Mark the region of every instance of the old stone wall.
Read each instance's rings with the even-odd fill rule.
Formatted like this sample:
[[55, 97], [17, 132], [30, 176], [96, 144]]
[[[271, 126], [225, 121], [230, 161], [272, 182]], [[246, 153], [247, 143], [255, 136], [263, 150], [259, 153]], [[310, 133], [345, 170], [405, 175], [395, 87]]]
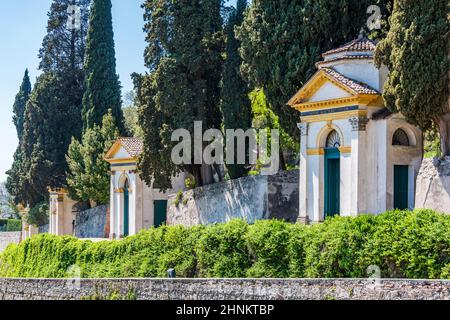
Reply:
[[420, 208], [432, 209], [441, 212], [450, 214], [450, 157], [446, 157], [445, 159], [424, 159], [417, 179], [415, 207]]
[[180, 198], [177, 194], [169, 196], [167, 221], [168, 225], [180, 225], [191, 226], [201, 224], [221, 223], [237, 218], [243, 219], [251, 223], [257, 220], [266, 219], [282, 219], [293, 222], [297, 221], [299, 210], [299, 170], [288, 171], [271, 176], [251, 176], [206, 186], [185, 192]]
[[86, 279], [75, 281], [64, 279], [55, 280], [47, 279], [0, 279], [0, 300], [67, 300], [90, 299], [107, 299], [113, 295], [122, 299], [130, 298], [141, 300], [343, 300], [445, 300], [450, 300], [450, 281], [426, 280], [379, 280], [375, 282], [367, 279], [100, 279]]
[[0, 232], [0, 253], [4, 250], [5, 250], [8, 245], [13, 243], [16, 244], [20, 243], [22, 234], [22, 232]]
[[108, 237], [108, 231], [107, 218], [109, 207], [106, 205], [102, 205], [89, 210], [81, 211], [76, 213], [75, 226], [75, 236], [78, 238], [104, 238]]

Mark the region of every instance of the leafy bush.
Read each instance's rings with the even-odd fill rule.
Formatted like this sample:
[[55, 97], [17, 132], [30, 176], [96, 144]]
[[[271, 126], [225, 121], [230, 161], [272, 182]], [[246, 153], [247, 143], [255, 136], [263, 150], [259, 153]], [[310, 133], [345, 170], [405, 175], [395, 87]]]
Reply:
[[14, 232], [21, 231], [22, 229], [22, 220], [18, 219], [0, 219], [0, 232]]
[[450, 278], [450, 217], [426, 210], [412, 212], [394, 211], [376, 216], [362, 216], [354, 218], [337, 217], [320, 224], [311, 226], [293, 225], [279, 221], [259, 221], [253, 225], [237, 220], [224, 224], [189, 228], [165, 226], [148, 230], [122, 240], [93, 243], [89, 241], [81, 241], [71, 237], [59, 237], [46, 234], [33, 237], [18, 245], [10, 245], [0, 256], [0, 277], [67, 277], [69, 268], [74, 265], [80, 268], [81, 276], [86, 278], [157, 277], [167, 277], [167, 270], [172, 267], [179, 277], [368, 277], [369, 266], [379, 266], [383, 278]]
[[204, 277], [223, 277], [228, 278], [245, 277], [246, 272], [251, 265], [250, 257], [245, 239], [245, 235], [248, 231], [248, 226], [244, 221], [238, 220], [234, 220], [227, 224], [219, 224], [206, 228], [198, 242], [197, 250], [199, 269], [199, 276]]
[[280, 221], [272, 220], [265, 221], [258, 221], [253, 225], [249, 227], [249, 231], [245, 236], [249, 251], [252, 257], [253, 264], [247, 272], [248, 277], [289, 277], [289, 259], [288, 248], [290, 233], [289, 224]]

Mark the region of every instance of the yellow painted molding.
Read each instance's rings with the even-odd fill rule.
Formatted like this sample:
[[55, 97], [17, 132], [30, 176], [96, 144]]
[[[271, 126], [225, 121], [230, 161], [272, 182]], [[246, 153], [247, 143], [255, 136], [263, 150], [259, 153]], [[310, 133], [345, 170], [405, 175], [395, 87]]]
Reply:
[[307, 151], [307, 155], [313, 156], [316, 155], [324, 155], [325, 153], [324, 149], [323, 148], [320, 148], [316, 149], [308, 149]]
[[311, 122], [326, 122], [336, 120], [348, 119], [354, 116], [358, 117], [362, 117], [367, 116], [367, 110], [353, 110], [355, 111], [350, 111], [335, 113], [326, 114], [301, 117], [301, 121], [310, 123]]
[[344, 154], [350, 153], [352, 152], [352, 148], [350, 147], [339, 147], [339, 151]]
[[123, 188], [119, 188], [114, 191], [116, 193], [124, 193], [124, 189]]
[[131, 166], [135, 165], [138, 161], [138, 159], [136, 158], [128, 158], [124, 159], [104, 159], [111, 164], [117, 164], [130, 163], [130, 167]]
[[316, 111], [327, 109], [333, 109], [341, 107], [356, 105], [363, 106], [367, 106], [373, 104], [379, 105], [379, 102], [382, 96], [376, 95], [359, 95], [355, 96], [342, 98], [332, 99], [321, 101], [306, 103], [294, 104], [293, 108], [301, 112]]

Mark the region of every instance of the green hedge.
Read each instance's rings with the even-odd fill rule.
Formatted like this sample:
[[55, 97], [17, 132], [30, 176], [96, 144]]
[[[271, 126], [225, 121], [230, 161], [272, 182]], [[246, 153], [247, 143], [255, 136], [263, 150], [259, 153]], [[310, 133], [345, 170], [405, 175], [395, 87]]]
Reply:
[[376, 216], [367, 215], [354, 218], [337, 217], [313, 226], [294, 225], [278, 221], [259, 221], [251, 226], [238, 219], [226, 224], [188, 228], [180, 227], [162, 227], [148, 230], [122, 240], [96, 243], [77, 240], [71, 237], [59, 237], [48, 235], [38, 235], [18, 245], [11, 245], [0, 256], [0, 277], [68, 277], [67, 271], [71, 265], [80, 266], [82, 277], [166, 277], [168, 268], [175, 268], [178, 277], [326, 277], [368, 277], [367, 268], [374, 265], [380, 268], [383, 278], [450, 278], [450, 216], [422, 210], [413, 212], [395, 211]]
[[21, 231], [22, 229], [22, 220], [18, 219], [0, 219], [0, 232], [14, 232]]

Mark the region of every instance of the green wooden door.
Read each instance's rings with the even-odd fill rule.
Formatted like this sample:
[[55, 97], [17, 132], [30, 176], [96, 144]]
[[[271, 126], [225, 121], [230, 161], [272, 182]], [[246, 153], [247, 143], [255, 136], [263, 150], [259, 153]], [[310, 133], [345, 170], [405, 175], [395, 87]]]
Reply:
[[124, 236], [128, 236], [129, 234], [129, 187], [128, 182], [127, 180], [124, 186], [124, 229], [123, 234]]
[[154, 203], [154, 223], [155, 227], [158, 227], [163, 225], [166, 224], [167, 218], [167, 205], [168, 201], [166, 200], [155, 200]]
[[330, 149], [326, 149], [325, 152], [325, 217], [328, 217], [340, 214], [340, 154], [339, 149], [335, 148]]
[[404, 165], [395, 165], [394, 168], [394, 209], [404, 210], [409, 208], [408, 189], [409, 191], [409, 167]]

